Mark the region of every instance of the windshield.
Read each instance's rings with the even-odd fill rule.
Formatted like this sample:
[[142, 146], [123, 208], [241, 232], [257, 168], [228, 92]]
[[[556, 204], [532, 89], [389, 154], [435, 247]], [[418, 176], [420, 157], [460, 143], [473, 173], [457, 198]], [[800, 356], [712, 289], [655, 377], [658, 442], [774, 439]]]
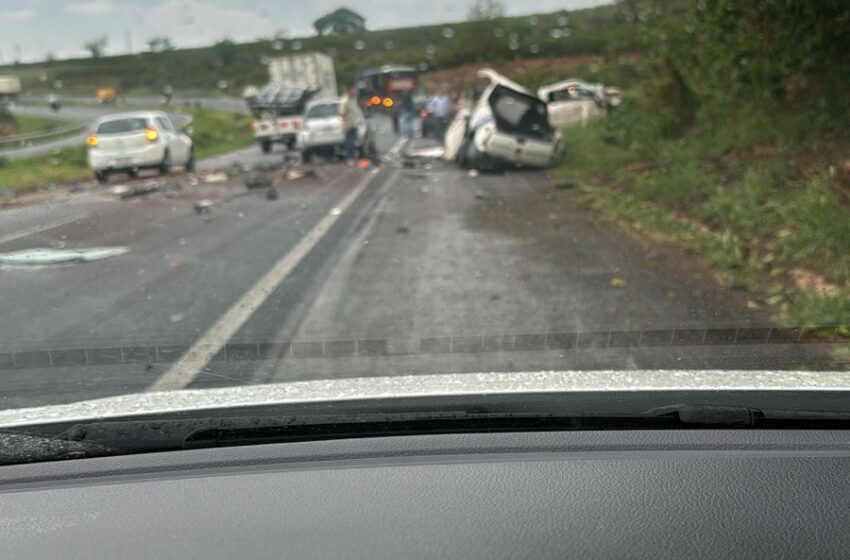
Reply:
[[[556, 375], [567, 404], [575, 392], [648, 391], [662, 408], [676, 388], [708, 393], [717, 405], [734, 386], [747, 393], [736, 401], [758, 407], [768, 391], [787, 391], [787, 407], [805, 408], [812, 391], [845, 386], [850, 355], [850, 2], [839, 0], [802, 3], [693, 0], [461, 0], [454, 2], [379, 2], [165, 1], [10, 1], [0, 7], [0, 413], [96, 400], [180, 393], [204, 411], [225, 405], [235, 389], [251, 389], [252, 398], [282, 398], [281, 384], [315, 383], [310, 399], [335, 398], [346, 387], [381, 391], [378, 400], [412, 392], [413, 381], [393, 392], [393, 380], [427, 376], [427, 398], [463, 392], [475, 375], [494, 375], [500, 391], [523, 391], [520, 376]], [[82, 407], [74, 417], [98, 414]]]
[[142, 118], [125, 118], [127, 119], [109, 120], [111, 121], [102, 122], [97, 128], [97, 133], [102, 134], [111, 134], [133, 132], [143, 130], [147, 125], [146, 119]]
[[308, 112], [306, 118], [311, 119], [325, 118], [337, 116], [339, 113], [339, 104], [325, 104], [323, 105], [318, 105], [311, 108]]

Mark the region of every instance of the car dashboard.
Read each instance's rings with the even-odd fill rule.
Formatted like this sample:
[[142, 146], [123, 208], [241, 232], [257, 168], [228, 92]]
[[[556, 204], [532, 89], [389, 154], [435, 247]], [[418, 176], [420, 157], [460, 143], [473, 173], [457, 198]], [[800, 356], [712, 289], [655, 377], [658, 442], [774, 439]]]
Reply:
[[842, 431], [737, 430], [627, 430], [452, 434], [343, 439], [180, 451], [11, 466], [0, 469], [1, 514], [0, 543], [5, 558], [434, 558], [803, 558], [843, 558], [850, 549], [850, 482], [850, 433]]

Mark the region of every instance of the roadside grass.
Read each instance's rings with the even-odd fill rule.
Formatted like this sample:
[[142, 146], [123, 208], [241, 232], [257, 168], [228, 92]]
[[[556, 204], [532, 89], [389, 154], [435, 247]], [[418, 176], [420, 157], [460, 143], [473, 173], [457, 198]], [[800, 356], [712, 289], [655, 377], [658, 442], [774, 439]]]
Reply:
[[[60, 149], [48, 154], [12, 160], [0, 156], [0, 189], [7, 189], [16, 192], [30, 192], [47, 188], [57, 185], [89, 179], [93, 175], [86, 162], [86, 149], [83, 145]], [[224, 111], [209, 109], [180, 109], [193, 116], [193, 120], [190, 127], [197, 157], [204, 157], [248, 146], [254, 141], [248, 116]]]
[[745, 291], [753, 304], [771, 309], [780, 325], [850, 325], [850, 191], [829, 176], [828, 167], [847, 156], [850, 140], [846, 132], [811, 126], [813, 114], [784, 115], [745, 110], [698, 124], [682, 138], [664, 138], [632, 103], [605, 122], [564, 131], [567, 155], [555, 174], [581, 182], [585, 199], [604, 213], [656, 239], [683, 244], [689, 252], [699, 254], [714, 271], [719, 282], [732, 289]]
[[69, 126], [73, 122], [57, 118], [23, 115], [15, 115], [14, 119], [16, 124], [15, 135], [45, 132]]

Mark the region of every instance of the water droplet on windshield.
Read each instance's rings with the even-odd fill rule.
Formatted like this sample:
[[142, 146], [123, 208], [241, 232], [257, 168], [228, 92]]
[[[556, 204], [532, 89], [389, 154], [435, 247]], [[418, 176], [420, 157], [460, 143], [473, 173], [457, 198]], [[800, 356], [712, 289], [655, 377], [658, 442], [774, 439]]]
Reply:
[[534, 15], [530, 17], [529, 20], [530, 25], [534, 26], [538, 25], [539, 21], [539, 16], [535, 15]]
[[261, 56], [259, 60], [260, 64], [265, 65], [269, 65], [270, 63], [270, 58], [266, 56]]
[[296, 41], [292, 43], [292, 49], [296, 51], [302, 50], [301, 49], [303, 45], [300, 41]]
[[534, 44], [529, 47], [530, 54], [537, 54], [540, 52], [540, 48], [538, 45]]
[[337, 49], [335, 48], [328, 48], [326, 52], [328, 56], [333, 57], [335, 57], [337, 54]]
[[452, 39], [455, 35], [455, 31], [451, 28], [447, 27], [445, 28], [444, 28], [442, 32], [443, 36], [447, 39]]
[[570, 36], [572, 32], [570, 28], [565, 28], [561, 30], [561, 36], [564, 37], [568, 37]]
[[387, 50], [392, 50], [394, 47], [394, 43], [392, 40], [388, 40], [384, 42], [384, 48]]
[[422, 62], [418, 64], [418, 67], [419, 71], [423, 72], [427, 70], [428, 69], [428, 65], [426, 62]]
[[509, 43], [509, 48], [514, 51], [518, 50], [520, 46], [518, 42], [511, 40]]
[[494, 38], [495, 37], [499, 38], [503, 37], [504, 33], [504, 31], [500, 28], [495, 28], [493, 31]]
[[568, 25], [569, 21], [569, 20], [568, 16], [564, 15], [562, 15], [557, 18], [558, 25], [562, 27]]
[[594, 63], [590, 65], [590, 72], [596, 74], [594, 73], [598, 73], [600, 69], [599, 65]]
[[362, 40], [356, 40], [354, 44], [354, 48], [357, 50], [361, 50], [365, 49], [365, 42]]
[[556, 28], [557, 29], [553, 29], [550, 31], [550, 35], [552, 39], [557, 39], [561, 38], [562, 34], [561, 35], [561, 30]]
[[274, 50], [279, 51], [283, 49], [284, 48], [284, 44], [281, 40], [277, 40], [273, 42], [272, 47]]

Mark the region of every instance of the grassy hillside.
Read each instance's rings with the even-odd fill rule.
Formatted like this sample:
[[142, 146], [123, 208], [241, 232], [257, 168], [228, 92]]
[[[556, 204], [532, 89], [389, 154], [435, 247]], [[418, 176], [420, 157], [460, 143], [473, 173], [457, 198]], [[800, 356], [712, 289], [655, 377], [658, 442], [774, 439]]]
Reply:
[[493, 22], [467, 22], [411, 28], [373, 31], [343, 35], [236, 44], [225, 42], [206, 48], [174, 50], [169, 52], [49, 62], [0, 69], [2, 73], [13, 72], [19, 75], [28, 91], [46, 91], [57, 78], [63, 82], [67, 92], [91, 93], [95, 87], [112, 86], [125, 91], [158, 92], [164, 84], [170, 84], [179, 91], [215, 89], [221, 79], [227, 81], [227, 92], [238, 93], [244, 85], [264, 83], [267, 74], [262, 59], [300, 51], [319, 51], [334, 55], [340, 84], [350, 83], [355, 73], [362, 68], [389, 63], [415, 64], [428, 69], [450, 68], [465, 63], [477, 63], [485, 60], [490, 64], [497, 64], [517, 58], [571, 56], [633, 50], [637, 41], [619, 12], [612, 5], [592, 9], [508, 18]]
[[[850, 51], [840, 46], [850, 41], [850, 7], [839, 0], [825, 0], [817, 5], [709, 6], [697, 0], [685, 0], [667, 12], [664, 0], [647, 0], [644, 5], [658, 5], [654, 18], [638, 25], [645, 42], [641, 61], [633, 67], [629, 101], [602, 124], [564, 131], [568, 155], [556, 174], [579, 182], [588, 201], [643, 235], [680, 244], [691, 253], [701, 255], [723, 285], [747, 293], [750, 306], [771, 309], [780, 321], [794, 325], [850, 325], [850, 97], [843, 88], [850, 79]], [[616, 75], [620, 68], [610, 63], [598, 72]]]

